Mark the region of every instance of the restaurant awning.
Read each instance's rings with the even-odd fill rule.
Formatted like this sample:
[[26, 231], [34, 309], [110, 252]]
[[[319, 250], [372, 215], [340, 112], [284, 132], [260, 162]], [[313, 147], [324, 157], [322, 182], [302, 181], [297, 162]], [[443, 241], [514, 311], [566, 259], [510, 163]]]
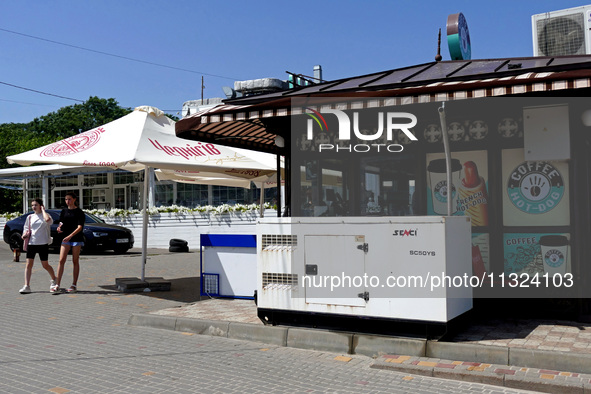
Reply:
[[277, 134], [284, 134], [288, 131], [289, 116], [303, 113], [304, 108], [292, 107], [292, 99], [314, 98], [315, 103], [324, 97], [332, 108], [338, 106], [342, 109], [358, 108], [354, 98], [364, 98], [362, 105], [395, 106], [477, 98], [524, 95], [534, 95], [544, 92], [559, 92], [571, 95], [587, 94], [581, 90], [591, 88], [591, 55], [557, 57], [538, 57], [436, 62], [360, 76], [268, 94], [228, 100], [223, 104], [185, 117], [176, 123], [176, 133], [179, 137], [192, 140], [208, 141], [219, 144], [271, 152], [279, 151], [274, 142]]

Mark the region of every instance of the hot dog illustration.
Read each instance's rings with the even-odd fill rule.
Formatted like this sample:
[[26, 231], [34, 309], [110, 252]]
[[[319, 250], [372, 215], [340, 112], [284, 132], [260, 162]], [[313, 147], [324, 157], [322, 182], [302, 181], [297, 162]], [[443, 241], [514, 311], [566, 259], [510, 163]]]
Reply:
[[485, 180], [479, 174], [476, 164], [471, 161], [463, 163], [463, 171], [464, 175], [459, 190], [459, 198], [458, 205], [460, 210], [464, 211], [465, 215], [471, 216], [472, 226], [484, 226], [488, 225], [488, 198]]

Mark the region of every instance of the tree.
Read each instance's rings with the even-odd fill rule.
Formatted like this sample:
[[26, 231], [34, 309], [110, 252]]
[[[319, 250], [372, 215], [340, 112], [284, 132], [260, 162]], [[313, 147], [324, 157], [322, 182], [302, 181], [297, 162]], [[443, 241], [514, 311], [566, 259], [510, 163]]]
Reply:
[[[130, 109], [120, 107], [114, 98], [104, 99], [96, 97], [90, 97], [86, 102], [65, 107], [35, 119], [28, 123], [10, 123], [0, 124], [0, 155], [4, 157], [34, 149], [97, 127], [119, 118], [131, 112]], [[20, 211], [22, 204], [22, 193], [4, 189], [0, 189], [0, 212], [7, 212]], [[0, 168], [15, 167], [4, 160], [0, 164]]]
[[62, 108], [56, 111], [35, 119], [28, 125], [31, 131], [41, 134], [48, 134], [56, 141], [92, 129], [128, 114], [131, 110], [119, 106], [117, 102], [113, 98], [107, 99], [101, 99], [97, 97], [90, 97], [86, 102]]

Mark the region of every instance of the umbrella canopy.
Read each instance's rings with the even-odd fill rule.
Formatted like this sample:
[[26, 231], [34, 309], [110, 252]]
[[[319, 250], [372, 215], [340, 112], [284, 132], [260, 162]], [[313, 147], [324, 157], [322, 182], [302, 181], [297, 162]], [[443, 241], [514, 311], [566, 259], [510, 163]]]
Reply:
[[[154, 107], [144, 106], [137, 108], [131, 113], [104, 125], [54, 143], [29, 151], [7, 157], [8, 162], [23, 165], [30, 165], [34, 163], [45, 163], [78, 166], [106, 167], [136, 171], [143, 169], [147, 172], [150, 167], [176, 170], [203, 171], [227, 175], [238, 178], [251, 179], [275, 173], [276, 159], [273, 155], [241, 149], [180, 139], [175, 134], [175, 122], [165, 116], [163, 112]], [[141, 281], [145, 280], [145, 266], [147, 258], [147, 228], [148, 221], [147, 206], [148, 176], [144, 176], [142, 259]]]
[[155, 107], [137, 107], [132, 113], [99, 127], [48, 145], [29, 151], [7, 157], [8, 162], [24, 165], [30, 165], [34, 163], [47, 163], [74, 166], [88, 166], [107, 167], [132, 171], [142, 170], [145, 166], [164, 169], [202, 171], [227, 174], [236, 177], [248, 179], [271, 174], [275, 172], [276, 163], [274, 155], [206, 143], [184, 140], [175, 136], [175, 123]]
[[248, 179], [242, 177], [234, 176], [228, 173], [220, 173], [201, 171], [175, 170], [165, 169], [159, 169], [155, 171], [156, 177], [160, 180], [171, 180], [182, 183], [188, 183], [237, 187], [250, 188], [250, 181], [254, 182], [256, 187], [260, 188], [263, 183], [268, 187], [275, 187], [277, 181], [276, 172], [272, 174], [260, 176]]
[[192, 184], [196, 184], [213, 185], [235, 187], [250, 188], [250, 180], [242, 178], [230, 177], [222, 177], [218, 174], [212, 173], [205, 173], [197, 171], [175, 170], [165, 170], [159, 169], [155, 171], [156, 177], [160, 180], [172, 180], [176, 182]]

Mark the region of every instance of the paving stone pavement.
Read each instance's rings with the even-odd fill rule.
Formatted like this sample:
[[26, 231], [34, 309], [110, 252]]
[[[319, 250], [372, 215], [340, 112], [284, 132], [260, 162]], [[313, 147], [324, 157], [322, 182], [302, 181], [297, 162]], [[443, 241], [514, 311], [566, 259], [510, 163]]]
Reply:
[[[174, 282], [171, 292], [123, 294], [114, 289], [115, 278], [137, 276], [140, 271], [140, 257], [137, 252], [124, 255], [102, 254], [82, 256], [78, 294], [49, 295], [49, 278], [37, 260], [33, 273], [32, 294], [20, 295], [17, 290], [22, 286], [24, 263], [15, 263], [5, 244], [0, 246], [0, 392], [13, 393], [145, 393], [164, 392], [168, 393], [317, 392], [512, 393], [522, 391], [476, 383], [462, 382], [369, 368], [374, 360], [369, 357], [265, 345], [261, 343], [126, 325], [130, 315], [186, 306], [198, 301], [198, 257], [197, 253], [177, 254], [151, 250], [145, 276], [161, 276]], [[71, 273], [70, 262], [62, 285], [68, 287]], [[50, 254], [50, 264], [56, 266], [57, 254]]]
[[451, 340], [456, 342], [473, 343], [492, 346], [531, 349], [570, 353], [591, 354], [591, 325], [577, 322], [562, 320], [532, 319], [492, 319], [481, 319], [466, 327]]
[[[457, 359], [447, 359], [422, 357], [415, 355], [387, 353], [387, 350], [378, 355], [370, 367], [407, 373], [415, 375], [435, 376], [466, 381], [474, 381], [503, 386], [528, 388], [546, 392], [591, 393], [591, 373], [571, 372], [550, 367], [538, 368], [487, 362], [482, 360], [473, 360], [476, 349], [468, 347], [463, 352], [456, 350]], [[551, 359], [557, 359], [579, 355], [583, 358], [573, 363], [591, 363], [588, 347], [591, 342], [589, 337], [590, 327], [575, 322], [527, 319], [480, 319], [467, 325], [454, 336], [443, 343], [478, 346], [477, 350], [481, 355], [489, 349], [494, 357], [497, 349], [513, 349], [532, 350]], [[185, 318], [207, 321], [221, 321], [247, 323], [257, 326], [262, 326], [261, 320], [256, 317], [256, 307], [252, 300], [230, 299], [210, 299], [187, 305], [151, 312], [152, 315]], [[559, 335], [569, 339], [569, 344], [580, 344], [574, 347], [555, 347], [551, 346]], [[462, 359], [461, 355], [465, 355], [471, 360]], [[583, 364], [574, 367], [586, 368]]]
[[[510, 318], [504, 319], [492, 318], [475, 320], [461, 329], [456, 335], [445, 340], [452, 342], [493, 346], [501, 348], [514, 348], [552, 351], [562, 353], [591, 354], [591, 325], [563, 320], [531, 319], [518, 319]], [[262, 321], [257, 317], [256, 306], [252, 300], [232, 299], [212, 299], [186, 305], [181, 308], [169, 308], [152, 312], [153, 314], [201, 319], [239, 322], [262, 325]]]
[[421, 357], [415, 357], [404, 355], [382, 355], [372, 364], [373, 368], [392, 370], [407, 373], [451, 378], [461, 380], [475, 381], [502, 386], [529, 388], [552, 393], [580, 393], [591, 392], [591, 374], [584, 374], [536, 368], [530, 368], [487, 363], [458, 361]]

